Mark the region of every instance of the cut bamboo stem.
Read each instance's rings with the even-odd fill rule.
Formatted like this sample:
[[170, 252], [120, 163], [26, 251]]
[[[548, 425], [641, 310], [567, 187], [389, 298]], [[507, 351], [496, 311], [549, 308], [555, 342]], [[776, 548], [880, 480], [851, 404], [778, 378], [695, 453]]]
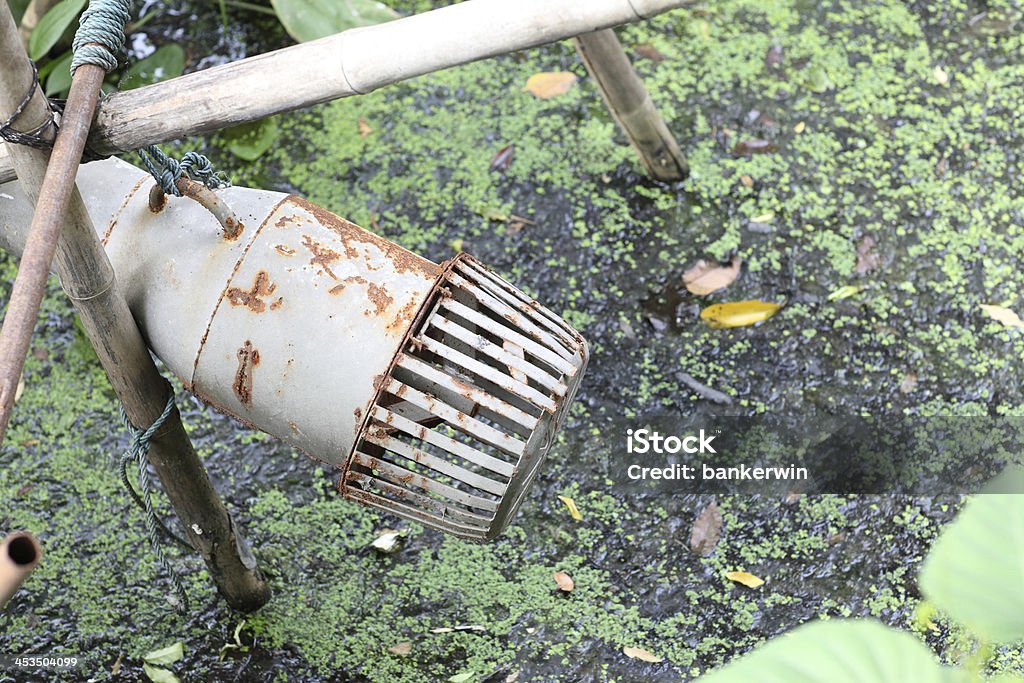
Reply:
[[[66, 222], [56, 248], [54, 265], [65, 290], [80, 315], [87, 334], [131, 422], [138, 427], [149, 427], [164, 410], [170, 388], [158, 371], [115, 280], [115, 276], [77, 189], [72, 185]], [[221, 595], [234, 608], [246, 612], [260, 608], [269, 598], [269, 591], [252, 555], [196, 455], [175, 408], [151, 441], [149, 458], [183, 526], [188, 540], [201, 554]], [[0, 72], [0, 113], [13, 111], [31, 83], [31, 73], [8, 9], [0, 7], [0, 62], [6, 66]], [[5, 145], [26, 195], [36, 202], [47, 165], [47, 152], [19, 145]], [[50, 114], [39, 88], [16, 125], [29, 131]]]
[[10, 599], [37, 566], [42, 554], [42, 550], [37, 540], [28, 532], [14, 532], [5, 537], [0, 545], [0, 610], [2, 610]]
[[261, 119], [271, 115], [335, 99], [368, 92], [399, 81], [484, 58], [530, 48], [636, 20], [690, 4], [693, 0], [517, 0], [471, 0], [382, 24], [349, 30], [332, 36], [108, 96], [101, 102], [89, 144], [99, 154], [118, 154], [141, 147]]
[[658, 180], [672, 181], [684, 178], [688, 171], [687, 162], [676, 141], [654, 104], [642, 81], [632, 66], [613, 30], [606, 29], [575, 37], [577, 50], [589, 73], [597, 85], [610, 112], [637, 152], [649, 174]]

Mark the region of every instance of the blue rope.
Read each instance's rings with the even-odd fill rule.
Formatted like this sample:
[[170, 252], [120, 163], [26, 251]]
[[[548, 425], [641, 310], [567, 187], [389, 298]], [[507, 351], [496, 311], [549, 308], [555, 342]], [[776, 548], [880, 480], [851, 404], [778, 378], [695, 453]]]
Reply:
[[[91, 0], [81, 17], [73, 43], [72, 76], [77, 68], [85, 63], [99, 66], [110, 72], [118, 66], [117, 55], [123, 53], [125, 40], [124, 27], [131, 17], [131, 0]], [[184, 175], [194, 180], [199, 180], [212, 190], [230, 184], [226, 177], [216, 172], [208, 158], [195, 152], [188, 152], [180, 162], [168, 156], [154, 145], [137, 151], [146, 166], [166, 194], [181, 196], [176, 183]]]
[[159, 541], [158, 531], [161, 526], [152, 503], [151, 489], [152, 484], [148, 468], [148, 456], [151, 440], [175, 408], [174, 395], [172, 390], [163, 411], [148, 429], [139, 429], [132, 424], [126, 413], [122, 404], [120, 408], [121, 419], [131, 436], [130, 445], [121, 458], [120, 463], [121, 480], [126, 489], [133, 492], [128, 476], [127, 468], [130, 463], [137, 464], [137, 476], [150, 544], [159, 564], [171, 580], [178, 598], [177, 610], [185, 614], [188, 610], [188, 598], [180, 578], [174, 571]]

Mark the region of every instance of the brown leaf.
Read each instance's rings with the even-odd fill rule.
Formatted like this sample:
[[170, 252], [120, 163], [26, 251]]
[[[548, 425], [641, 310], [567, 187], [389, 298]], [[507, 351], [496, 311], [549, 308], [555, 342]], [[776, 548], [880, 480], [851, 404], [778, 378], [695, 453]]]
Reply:
[[752, 176], [743, 174], [740, 179], [741, 184], [748, 188], [752, 188], [754, 183]]
[[777, 67], [782, 65], [784, 52], [782, 45], [774, 45], [766, 53], [764, 62], [766, 67], [769, 68]]
[[775, 144], [769, 141], [761, 139], [750, 139], [736, 144], [732, 151], [733, 156], [751, 156], [755, 154], [763, 154], [776, 152], [778, 148]]
[[564, 572], [558, 571], [553, 574], [553, 577], [557, 585], [559, 590], [566, 592], [572, 592], [575, 586], [572, 577]]
[[577, 79], [576, 75], [570, 72], [542, 72], [532, 75], [528, 80], [525, 87], [526, 91], [541, 99], [549, 99], [564, 94], [570, 90]]
[[32, 352], [32, 355], [34, 359], [46, 361], [49, 357], [49, 351], [44, 347], [36, 347]]
[[639, 58], [648, 59], [658, 64], [666, 60], [667, 58], [655, 48], [651, 45], [647, 43], [642, 43], [635, 46], [634, 51], [638, 56]]
[[365, 119], [361, 118], [358, 121], [358, 130], [361, 137], [366, 138], [372, 133], [374, 129], [369, 126]]
[[503, 147], [496, 152], [492, 158], [489, 165], [489, 169], [493, 171], [496, 170], [502, 171], [507, 170], [510, 166], [514, 157], [514, 144], [510, 144]]
[[879, 264], [879, 256], [871, 251], [875, 244], [875, 240], [869, 235], [865, 235], [856, 248], [856, 259], [855, 272], [859, 275], [863, 275], [878, 268]]
[[628, 656], [628, 657], [651, 663], [658, 663], [663, 661], [663, 658], [656, 655], [645, 649], [634, 647], [623, 647], [623, 653]]
[[719, 541], [723, 519], [716, 502], [712, 501], [700, 514], [696, 519], [693, 525], [689, 542], [691, 550], [699, 556], [706, 557], [710, 555]]
[[404, 657], [410, 655], [412, 648], [412, 643], [408, 641], [403, 641], [388, 648], [388, 651], [396, 655]]
[[913, 392], [916, 388], [918, 384], [918, 378], [915, 372], [909, 371], [904, 375], [904, 377], [899, 388], [900, 392], [905, 394]]
[[721, 266], [717, 264], [710, 264], [703, 260], [699, 260], [696, 264], [684, 272], [683, 277], [684, 284], [691, 293], [699, 295], [705, 295], [726, 287], [735, 281], [739, 273], [741, 262], [739, 256], [734, 256], [728, 266]]

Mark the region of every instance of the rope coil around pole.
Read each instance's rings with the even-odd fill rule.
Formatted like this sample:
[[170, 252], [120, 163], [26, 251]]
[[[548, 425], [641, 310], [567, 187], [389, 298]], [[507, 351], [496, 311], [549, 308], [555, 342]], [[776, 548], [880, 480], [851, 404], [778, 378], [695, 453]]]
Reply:
[[[162, 413], [147, 429], [140, 429], [133, 425], [121, 404], [119, 409], [122, 421], [131, 436], [130, 445], [120, 459], [120, 472], [122, 483], [131, 493], [135, 494], [128, 477], [128, 464], [135, 463], [137, 467], [137, 477], [150, 545], [161, 567], [171, 580], [178, 599], [175, 610], [184, 615], [189, 609], [188, 598], [180, 578], [174, 571], [165, 553], [158, 537], [158, 533], [161, 528], [166, 529], [159, 520], [152, 503], [152, 483], [148, 468], [148, 455], [152, 438], [159, 430], [175, 408], [174, 393], [170, 391], [168, 400]], [[139, 498], [138, 493], [132, 497]]]

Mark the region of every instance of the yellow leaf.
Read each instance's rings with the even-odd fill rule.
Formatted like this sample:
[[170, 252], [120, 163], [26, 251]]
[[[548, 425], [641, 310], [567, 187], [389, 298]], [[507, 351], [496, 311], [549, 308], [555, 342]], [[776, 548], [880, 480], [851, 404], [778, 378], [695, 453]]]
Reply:
[[793, 130], [797, 134], [801, 134], [805, 130], [806, 126], [805, 122], [801, 121], [795, 125]]
[[700, 316], [710, 328], [719, 329], [749, 326], [772, 317], [779, 311], [783, 305], [755, 300], [747, 301], [733, 302], [717, 304], [707, 307], [701, 312]]
[[1024, 328], [1024, 321], [1013, 311], [1001, 306], [982, 304], [980, 307], [993, 319], [1008, 327], [1020, 328]]
[[936, 66], [934, 70], [934, 77], [937, 83], [944, 86], [948, 85], [948, 73], [940, 66]]
[[574, 589], [574, 582], [570, 575], [564, 572], [559, 571], [554, 573], [553, 577], [559, 589], [565, 592], [572, 592]]
[[745, 187], [752, 188], [754, 184], [753, 178], [749, 175], [745, 174], [740, 177], [741, 184]]
[[543, 72], [532, 75], [527, 81], [524, 89], [540, 99], [549, 99], [564, 94], [569, 91], [577, 79], [576, 75], [570, 72]]
[[752, 574], [745, 572], [729, 572], [725, 575], [728, 580], [736, 582], [753, 589], [758, 587], [764, 584], [764, 580]]
[[775, 216], [774, 212], [766, 212], [766, 213], [756, 216], [750, 219], [751, 222], [756, 223], [769, 223], [773, 221]]
[[578, 521], [583, 519], [582, 515], [578, 509], [573, 499], [567, 496], [558, 495], [558, 499], [564, 503], [572, 518]]
[[623, 647], [623, 653], [631, 658], [639, 659], [646, 662], [657, 663], [663, 661], [663, 658], [656, 655], [642, 648], [630, 647]]
[[862, 290], [862, 286], [852, 285], [847, 285], [837, 289], [828, 295], [828, 301], [834, 301], [844, 299], [855, 295]]
[[719, 266], [715, 264], [710, 264], [703, 260], [699, 260], [694, 266], [684, 272], [683, 281], [687, 289], [692, 293], [698, 295], [705, 295], [726, 287], [735, 281], [739, 273], [741, 261], [738, 256], [734, 256], [729, 266]]

